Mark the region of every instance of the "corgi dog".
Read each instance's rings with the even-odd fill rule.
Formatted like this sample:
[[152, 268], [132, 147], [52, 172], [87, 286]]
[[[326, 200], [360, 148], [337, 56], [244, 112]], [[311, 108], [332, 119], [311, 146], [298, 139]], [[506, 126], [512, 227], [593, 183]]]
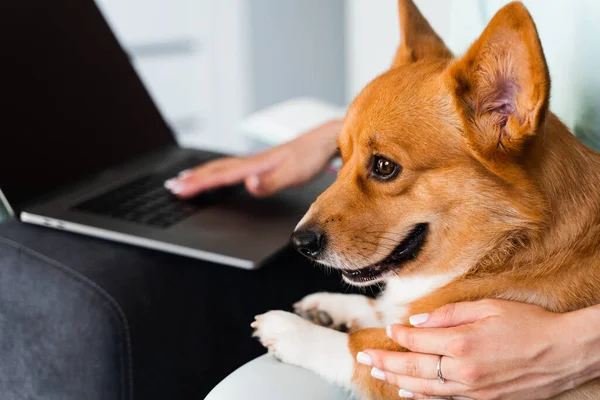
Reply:
[[[292, 243], [301, 253], [321, 264], [340, 271], [345, 282], [359, 287], [385, 283], [385, 289], [376, 300], [364, 296], [320, 293], [307, 296], [294, 306], [298, 314], [318, 315], [311, 321], [289, 312], [273, 311], [257, 316], [253, 324], [255, 335], [280, 360], [312, 370], [325, 379], [368, 399], [398, 399], [398, 388], [370, 377], [370, 368], [355, 362], [356, 353], [366, 348], [405, 351], [387, 337], [384, 327], [391, 323], [409, 324], [408, 316], [428, 312], [450, 303], [492, 298], [531, 303], [554, 312], [567, 312], [600, 303], [600, 154], [584, 146], [549, 109], [550, 76], [536, 27], [526, 8], [518, 1], [500, 9], [464, 56], [455, 58], [411, 0], [398, 0], [402, 39], [390, 69], [367, 85], [349, 107], [338, 142], [343, 164], [335, 183], [315, 201], [292, 235]], [[559, 395], [557, 399], [600, 399], [600, 382], [593, 381]], [[330, 328], [347, 328], [347, 332]]]

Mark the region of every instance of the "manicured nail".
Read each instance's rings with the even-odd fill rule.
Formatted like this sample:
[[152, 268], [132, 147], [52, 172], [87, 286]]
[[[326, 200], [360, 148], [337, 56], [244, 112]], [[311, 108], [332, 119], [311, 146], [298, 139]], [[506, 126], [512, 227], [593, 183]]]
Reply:
[[414, 326], [424, 323], [428, 320], [429, 316], [429, 314], [427, 313], [422, 313], [424, 314], [419, 314], [411, 316], [409, 319], [410, 324]]
[[356, 358], [359, 363], [364, 365], [371, 366], [372, 364], [372, 360], [370, 356], [366, 353], [362, 352], [358, 352]]
[[258, 188], [258, 187], [260, 183], [258, 176], [254, 175], [253, 175], [249, 177], [247, 182], [248, 186], [249, 186], [254, 189]]
[[386, 334], [388, 337], [388, 338], [392, 339], [392, 326], [390, 325], [389, 324], [386, 328]]
[[182, 192], [184, 188], [183, 187], [182, 185], [177, 184], [173, 184], [168, 188], [172, 194], [178, 194]]
[[175, 185], [176, 181], [176, 179], [170, 179], [164, 182], [164, 187], [167, 189], [169, 189]]
[[371, 370], [371, 376], [379, 380], [385, 381], [385, 372], [382, 370], [375, 367], [374, 366]]
[[400, 397], [409, 398], [414, 398], [414, 393], [411, 392], [403, 389], [400, 389], [399, 391], [399, 395]]
[[192, 169], [188, 169], [183, 171], [178, 174], [178, 178], [183, 178], [192, 174], [193, 172], [193, 170]]

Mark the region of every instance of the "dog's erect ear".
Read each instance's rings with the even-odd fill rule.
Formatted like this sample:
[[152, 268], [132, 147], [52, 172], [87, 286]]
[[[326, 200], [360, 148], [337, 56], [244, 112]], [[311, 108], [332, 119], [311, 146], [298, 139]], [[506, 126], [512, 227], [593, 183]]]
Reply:
[[428, 58], [453, 58], [452, 53], [432, 28], [428, 22], [418, 9], [412, 0], [398, 0], [401, 40], [392, 65], [392, 69], [397, 67]]
[[464, 57], [449, 67], [448, 78], [465, 125], [469, 146], [485, 159], [493, 161], [518, 157], [529, 139], [535, 135], [538, 128], [543, 121], [548, 108], [550, 85], [549, 74], [542, 48], [534, 22], [525, 7], [520, 3], [511, 3], [499, 11], [490, 22], [478, 40], [473, 44]]

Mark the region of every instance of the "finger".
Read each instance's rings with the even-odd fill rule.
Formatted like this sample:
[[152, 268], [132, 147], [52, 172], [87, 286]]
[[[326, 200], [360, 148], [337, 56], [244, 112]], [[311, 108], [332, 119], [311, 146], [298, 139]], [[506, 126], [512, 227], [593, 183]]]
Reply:
[[391, 339], [412, 352], [448, 356], [455, 356], [447, 350], [452, 348], [454, 343], [458, 343], [462, 339], [464, 334], [460, 328], [435, 328], [427, 329], [408, 327], [401, 325], [390, 325], [386, 331]]
[[[439, 360], [439, 356], [428, 354], [405, 352], [395, 352], [379, 350], [365, 350], [364, 353], [370, 355], [371, 365], [386, 372], [412, 377], [426, 379], [437, 379], [437, 367]], [[445, 378], [451, 380], [459, 380], [451, 373], [457, 369], [455, 359], [448, 357], [444, 357], [442, 361], [443, 365], [443, 373]], [[360, 357], [361, 361], [364, 358]]]
[[386, 374], [386, 382], [394, 385], [400, 389], [399, 394], [400, 395], [405, 398], [417, 398], [417, 393], [420, 398], [452, 397], [462, 395], [468, 388], [461, 384], [456, 382], [448, 381], [442, 384], [436, 380], [416, 378], [393, 374]]
[[436, 310], [429, 314], [422, 314], [414, 315], [409, 318], [410, 323], [414, 326], [423, 327], [451, 327], [473, 323], [479, 320], [487, 317], [493, 315], [493, 310], [488, 299], [479, 301], [455, 303], [446, 305]]
[[[471, 398], [469, 398], [461, 396], [446, 396], [442, 397], [438, 396], [428, 396], [418, 393], [414, 393], [413, 392], [412, 397], [405, 397], [405, 398], [417, 399], [421, 399], [434, 400], [432, 399], [441, 400], [441, 399], [448, 400], [474, 400]], [[399, 393], [400, 397], [404, 397], [403, 395], [404, 394]]]
[[259, 156], [246, 159], [230, 158], [216, 161], [199, 167], [166, 184], [167, 188], [173, 193], [181, 197], [189, 197], [199, 193], [199, 192], [213, 189], [224, 186], [234, 185], [243, 181], [248, 177], [265, 173], [277, 167], [283, 160], [275, 154], [264, 154]]
[[259, 197], [269, 196], [285, 188], [295, 184], [297, 177], [294, 171], [290, 171], [289, 164], [278, 168], [272, 169], [260, 175], [255, 175], [248, 177], [245, 181], [247, 190], [253, 195]]
[[240, 170], [243, 166], [244, 160], [238, 158], [228, 157], [209, 162], [200, 166], [182, 171], [177, 177], [167, 180], [164, 186], [174, 194], [179, 195], [183, 193], [187, 195], [190, 190], [194, 190], [197, 192], [201, 190], [200, 183], [210, 183], [210, 179], [219, 178], [219, 172], [235, 169]]

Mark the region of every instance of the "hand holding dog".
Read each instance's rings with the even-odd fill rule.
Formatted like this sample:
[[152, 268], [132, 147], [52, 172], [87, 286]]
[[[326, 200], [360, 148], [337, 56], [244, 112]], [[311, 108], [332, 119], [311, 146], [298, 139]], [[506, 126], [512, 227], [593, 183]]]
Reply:
[[193, 196], [201, 192], [219, 187], [237, 184], [243, 182], [250, 193], [258, 197], [268, 196], [288, 187], [304, 183], [308, 181], [322, 171], [335, 153], [337, 147], [336, 140], [341, 128], [341, 121], [332, 121], [316, 128], [289, 142], [280, 145], [259, 154], [249, 157], [231, 157], [219, 159], [190, 170], [182, 172], [178, 177], [168, 181], [164, 184], [172, 193], [184, 198]]
[[[396, 342], [410, 350], [410, 353], [399, 353], [376, 350], [364, 350], [370, 357], [374, 368], [372, 375], [400, 387], [402, 397], [419, 399], [451, 395], [453, 399], [501, 399], [505, 400], [546, 399], [582, 384], [600, 375], [600, 307], [594, 307], [564, 314], [554, 314], [534, 305], [498, 300], [484, 300], [447, 305], [428, 315], [424, 314], [411, 317], [411, 322], [415, 327], [395, 325], [388, 328], [388, 333]], [[437, 381], [436, 370], [440, 355], [442, 355], [441, 370], [446, 382], [442, 384]]]

